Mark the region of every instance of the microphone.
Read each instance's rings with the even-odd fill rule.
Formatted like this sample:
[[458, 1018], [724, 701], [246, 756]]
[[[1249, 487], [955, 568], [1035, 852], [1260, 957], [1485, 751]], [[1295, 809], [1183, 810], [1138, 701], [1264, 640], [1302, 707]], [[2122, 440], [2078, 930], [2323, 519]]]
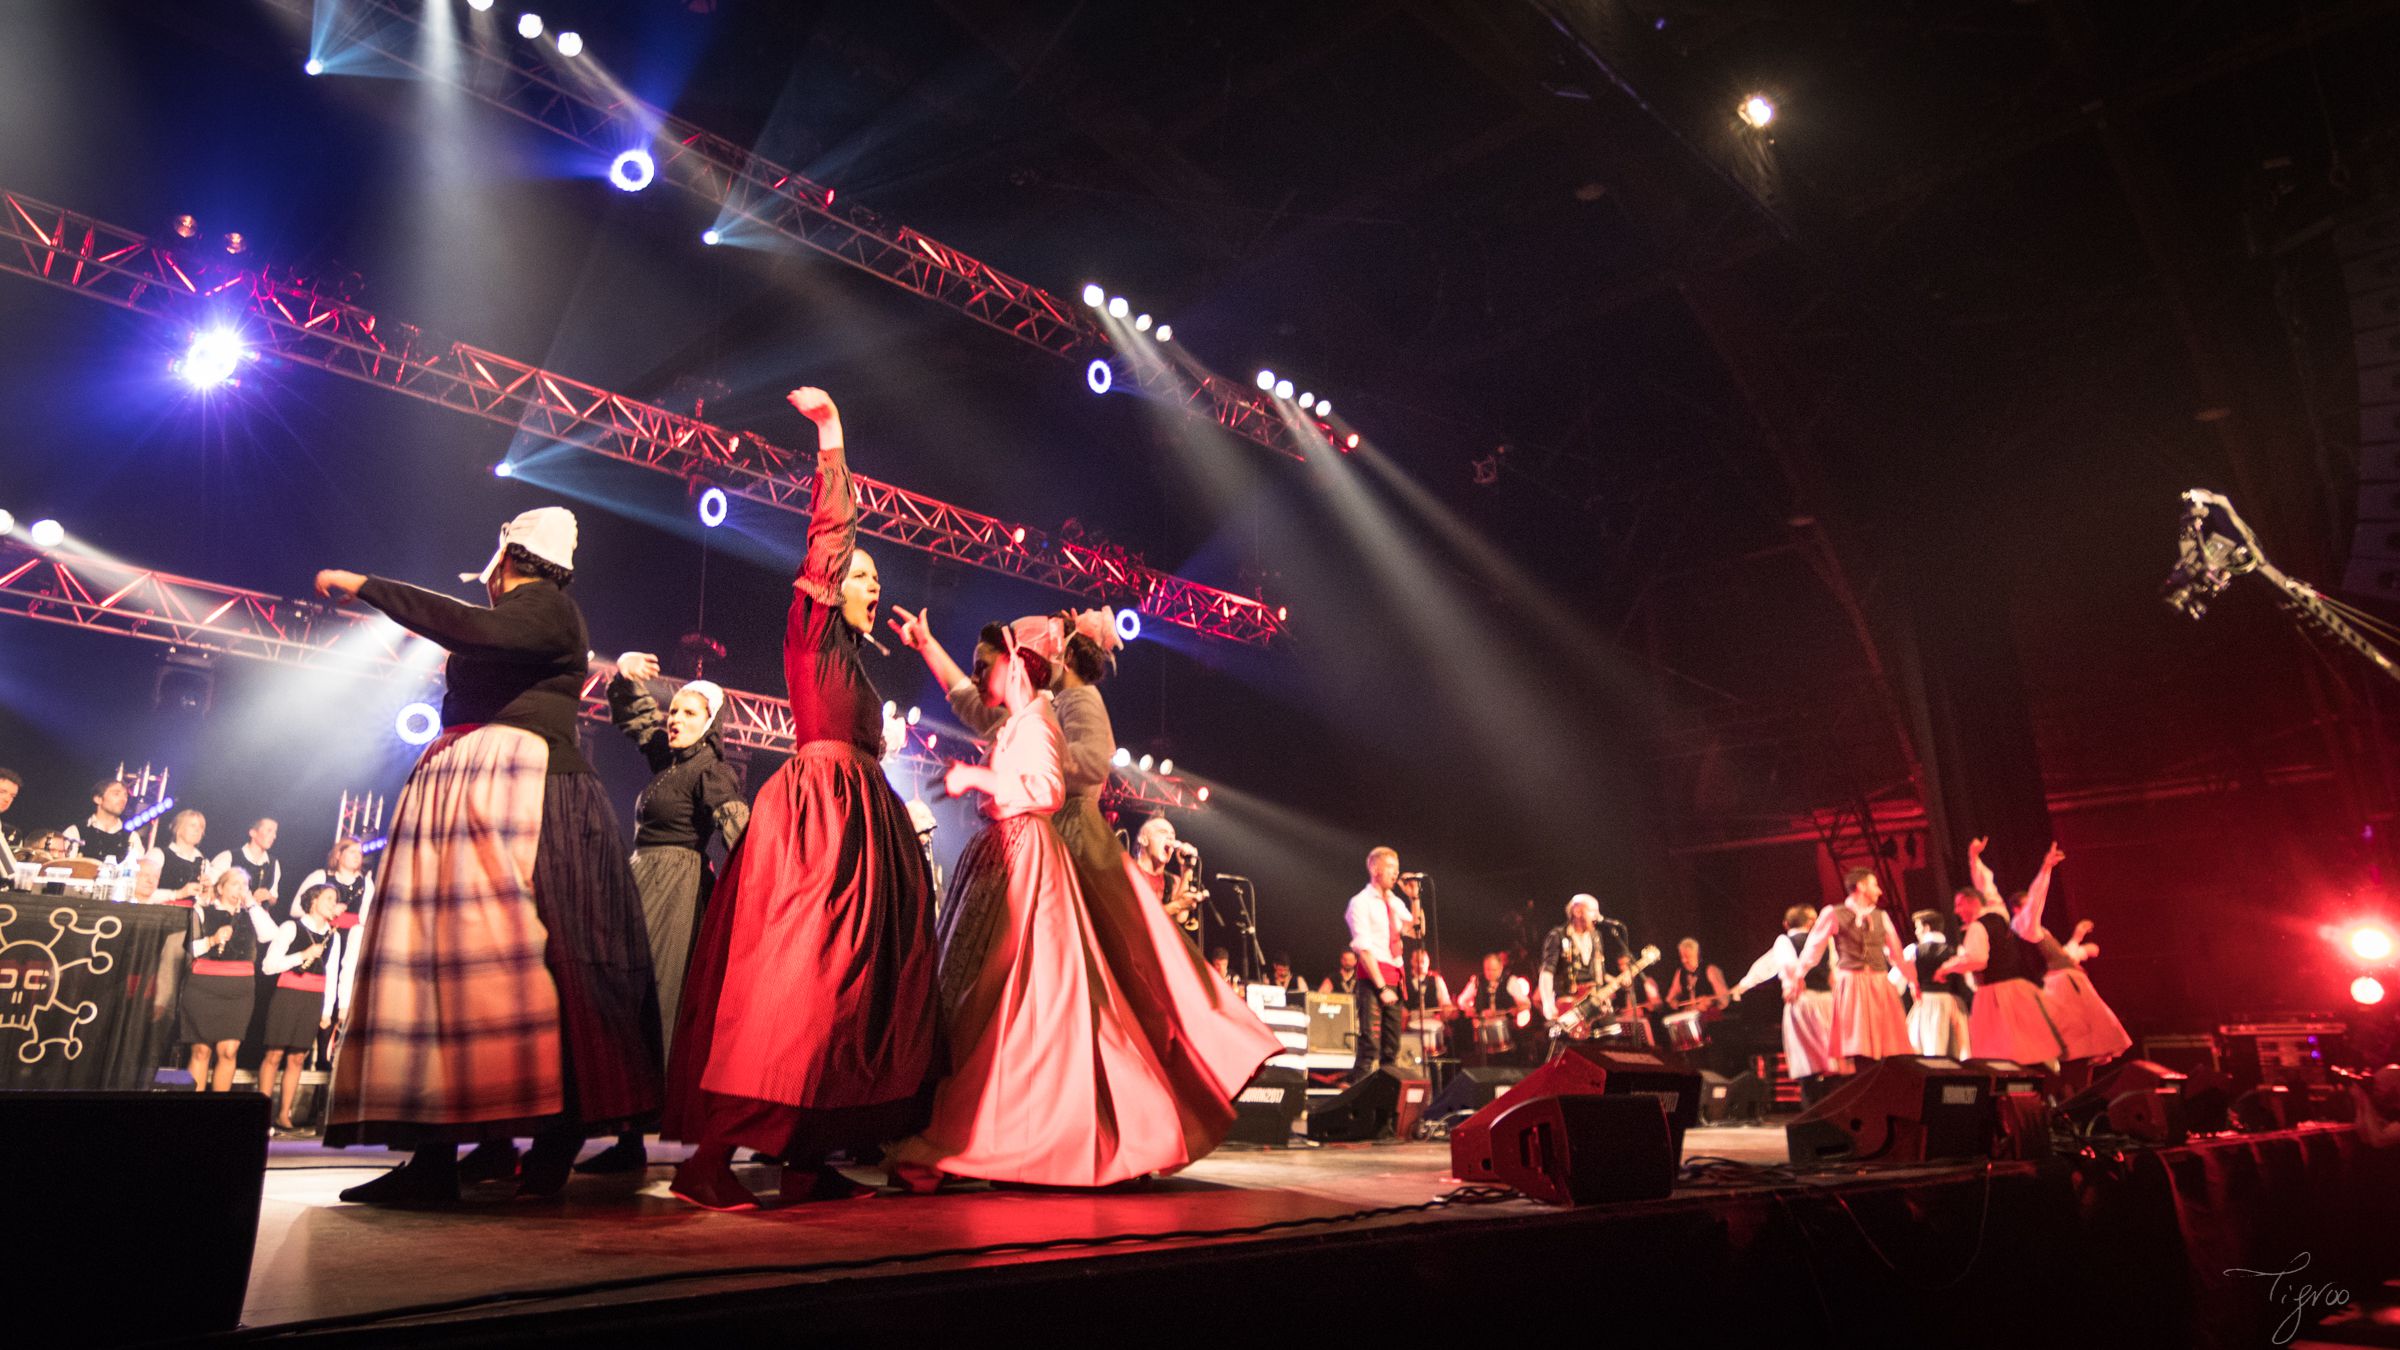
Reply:
[[1187, 842], [1179, 842], [1174, 846], [1176, 851], [1186, 857], [1198, 857], [1197, 847]]
[[859, 635], [862, 641], [873, 648], [880, 654], [887, 657], [891, 655], [890, 650], [870, 632], [862, 630]]
[[1421, 872], [1402, 873], [1399, 879], [1405, 881], [1427, 879], [1429, 874]]
[[1214, 880], [1238, 882], [1247, 884], [1251, 879], [1241, 875], [1219, 873], [1214, 875]]

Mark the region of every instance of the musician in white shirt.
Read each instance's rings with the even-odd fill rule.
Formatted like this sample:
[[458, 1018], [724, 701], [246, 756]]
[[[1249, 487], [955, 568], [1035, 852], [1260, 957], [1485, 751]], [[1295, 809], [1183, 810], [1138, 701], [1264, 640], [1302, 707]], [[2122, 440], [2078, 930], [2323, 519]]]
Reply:
[[1369, 883], [1348, 902], [1345, 915], [1352, 950], [1359, 956], [1358, 1025], [1353, 1080], [1364, 1079], [1380, 1065], [1397, 1062], [1401, 1043], [1404, 957], [1402, 939], [1423, 936], [1423, 913], [1418, 901], [1416, 880], [1401, 880], [1399, 854], [1389, 847], [1377, 847], [1366, 858]]

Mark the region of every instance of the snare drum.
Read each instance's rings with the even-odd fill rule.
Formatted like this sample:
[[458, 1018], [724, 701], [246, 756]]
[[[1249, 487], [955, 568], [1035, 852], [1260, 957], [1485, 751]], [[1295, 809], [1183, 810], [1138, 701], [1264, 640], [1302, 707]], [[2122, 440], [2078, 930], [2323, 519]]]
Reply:
[[1510, 1015], [1505, 1013], [1486, 1015], [1478, 1018], [1475, 1029], [1475, 1044], [1477, 1049], [1488, 1055], [1503, 1055], [1513, 1050], [1513, 1031], [1510, 1025]]
[[1669, 1045], [1677, 1051], [1690, 1051], [1702, 1048], [1709, 1042], [1703, 1023], [1703, 1009], [1692, 1008], [1667, 1015], [1663, 1020]]
[[1428, 1058], [1443, 1058], [1449, 1053], [1447, 1043], [1448, 1028], [1445, 1019], [1438, 1013], [1415, 1013], [1409, 1018], [1413, 1029], [1420, 1038], [1424, 1055]]

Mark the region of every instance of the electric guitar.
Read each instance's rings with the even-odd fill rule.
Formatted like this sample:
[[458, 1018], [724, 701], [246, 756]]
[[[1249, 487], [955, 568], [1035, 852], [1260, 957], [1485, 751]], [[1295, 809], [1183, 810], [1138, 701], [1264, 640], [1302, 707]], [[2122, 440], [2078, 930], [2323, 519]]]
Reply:
[[1633, 984], [1647, 968], [1660, 959], [1661, 952], [1654, 944], [1643, 948], [1637, 958], [1624, 970], [1592, 985], [1572, 1006], [1551, 1021], [1550, 1031], [1553, 1036], [1574, 1036], [1588, 1033], [1589, 1026], [1606, 1017], [1609, 1006], [1616, 995]]

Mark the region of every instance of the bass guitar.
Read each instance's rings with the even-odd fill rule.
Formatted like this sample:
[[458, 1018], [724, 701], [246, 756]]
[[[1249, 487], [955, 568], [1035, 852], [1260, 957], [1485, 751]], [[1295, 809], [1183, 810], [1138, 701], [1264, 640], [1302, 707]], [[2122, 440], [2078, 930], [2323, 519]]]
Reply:
[[1646, 946], [1626, 969], [1594, 984], [1569, 1008], [1551, 1021], [1550, 1035], [1579, 1037], [1588, 1035], [1593, 1026], [1606, 1019], [1615, 996], [1631, 985], [1651, 965], [1660, 959], [1660, 951], [1655, 945]]

